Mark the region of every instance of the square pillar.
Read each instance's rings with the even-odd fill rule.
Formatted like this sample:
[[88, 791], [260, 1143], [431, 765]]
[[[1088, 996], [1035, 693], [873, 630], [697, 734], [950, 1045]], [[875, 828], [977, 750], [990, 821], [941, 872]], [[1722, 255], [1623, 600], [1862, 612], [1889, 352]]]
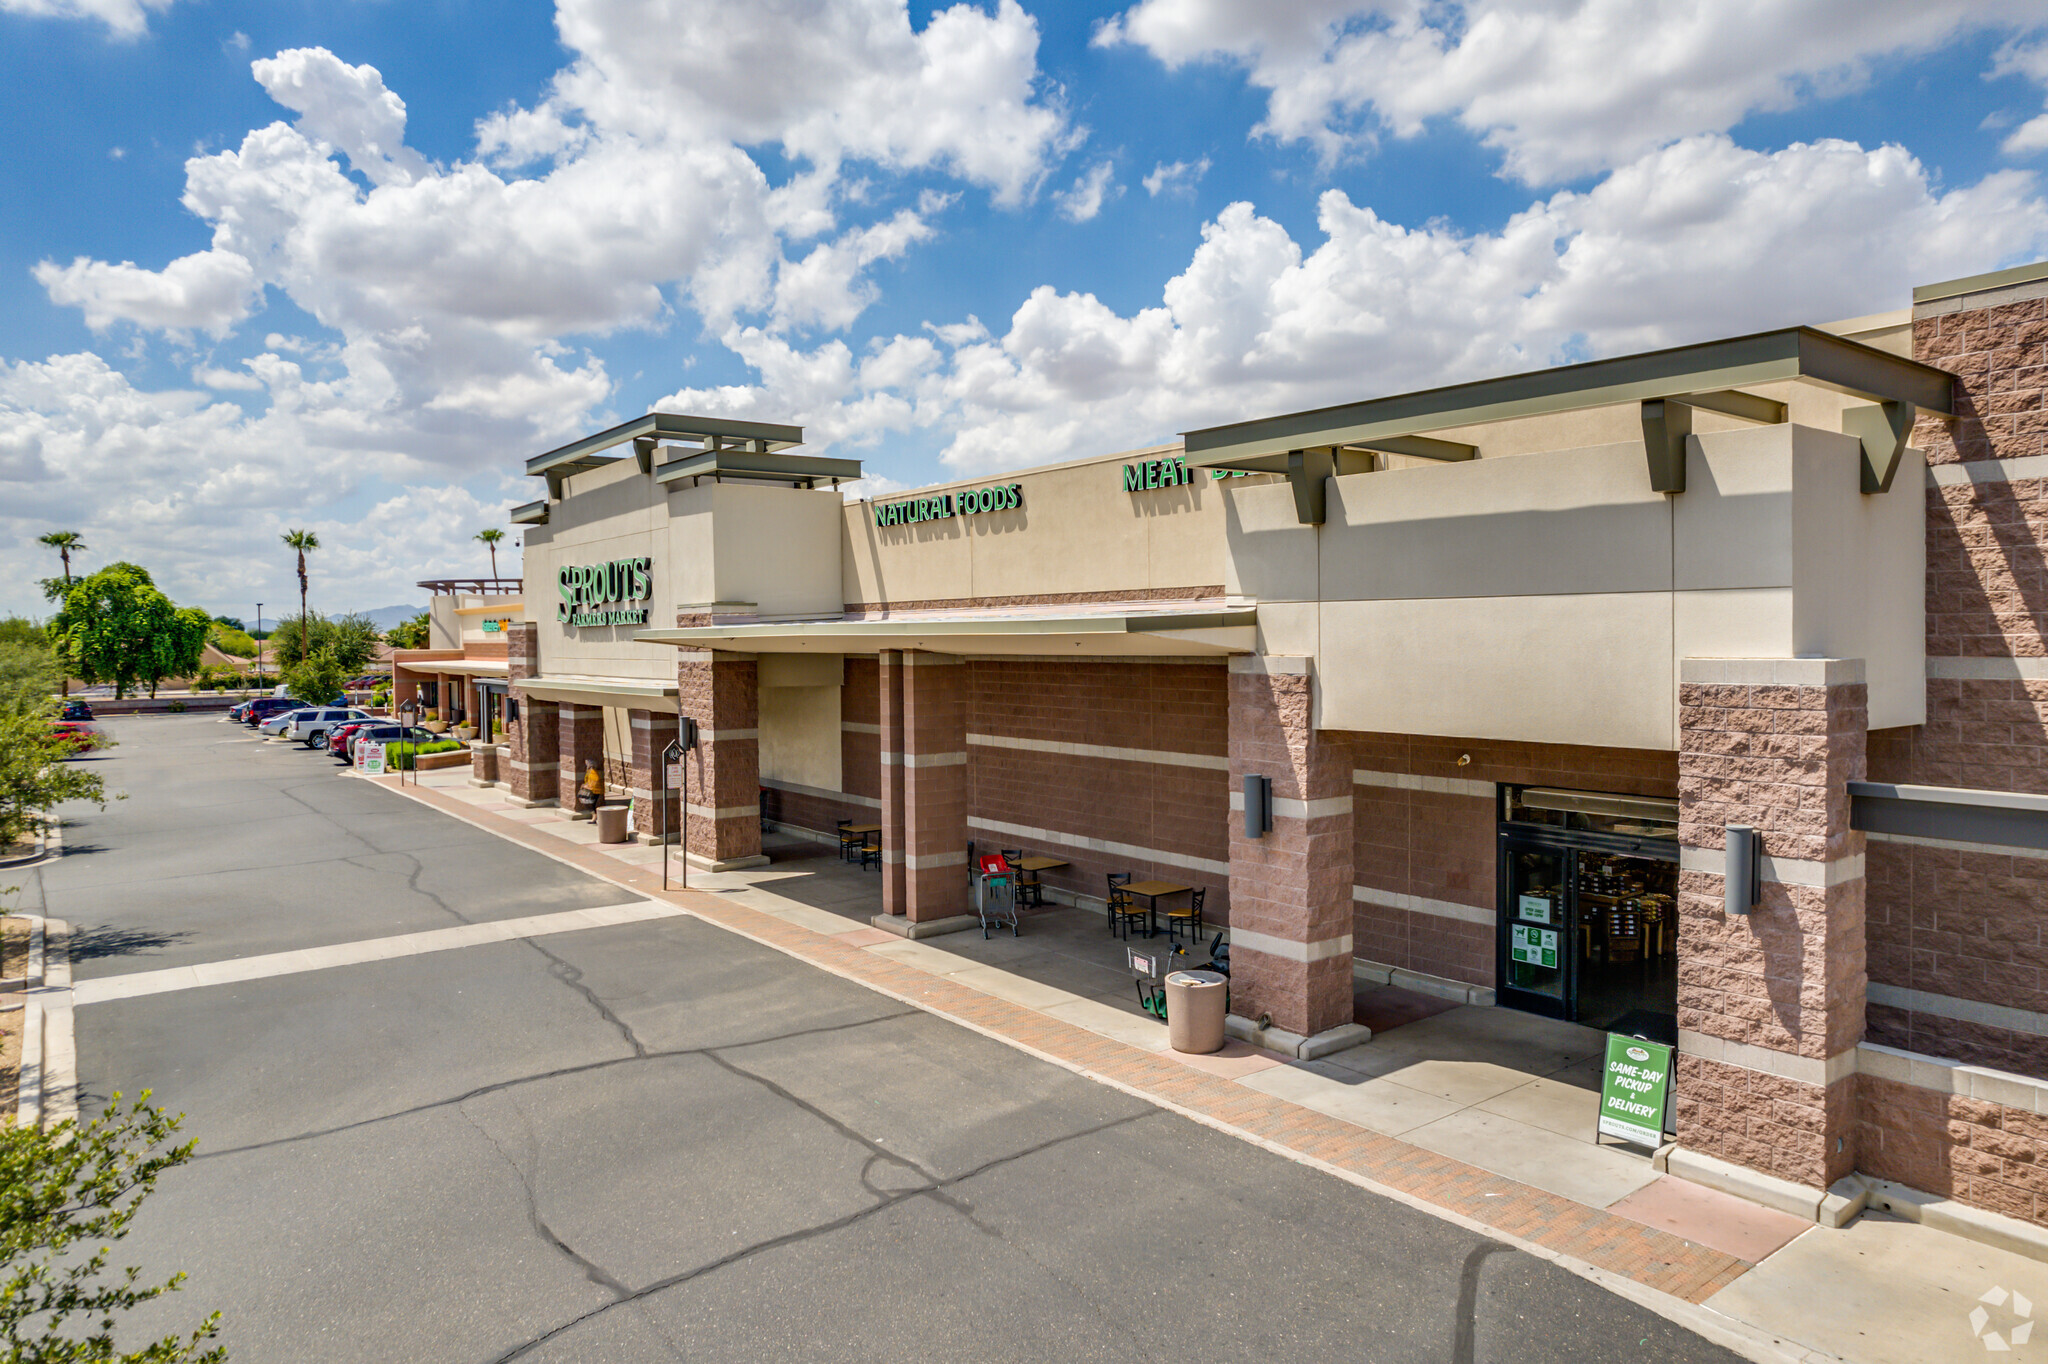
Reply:
[[[903, 766], [901, 760], [904, 744], [904, 650], [882, 650], [878, 656], [879, 688], [879, 750], [880, 844], [885, 853], [881, 868], [884, 915], [895, 917], [907, 917], [905, 866], [899, 852], [904, 846]], [[894, 859], [888, 856], [888, 849], [899, 850]]]
[[688, 819], [686, 855], [693, 866], [719, 872], [768, 864], [761, 852], [757, 667], [752, 655], [712, 652], [683, 654], [678, 666], [679, 711], [695, 720], [699, 731], [696, 751], [685, 754]]
[[966, 669], [962, 658], [920, 651], [890, 651], [884, 655], [882, 728], [884, 912], [921, 925], [970, 913], [966, 874]]
[[677, 715], [631, 709], [629, 716], [631, 744], [629, 785], [634, 815], [634, 824], [642, 843], [660, 843], [664, 827], [668, 832], [667, 841], [674, 843], [680, 839], [681, 821], [680, 789], [674, 785], [663, 786], [661, 755], [676, 738], [679, 726]]
[[587, 768], [596, 767], [602, 777], [604, 772], [603, 733], [603, 709], [597, 706], [575, 705], [564, 702], [558, 704], [558, 796], [560, 807], [574, 817], [587, 817], [578, 809], [577, 794], [583, 782]]
[[[531, 807], [556, 804], [559, 798], [558, 780], [559, 756], [558, 707], [553, 701], [530, 699], [513, 686], [507, 694], [516, 702], [518, 715], [507, 723], [508, 770], [501, 774], [515, 799]], [[512, 628], [508, 642], [508, 678], [514, 682], [539, 676], [537, 625], [524, 622]]]
[[[1349, 748], [1318, 733], [1313, 726], [1313, 682], [1308, 658], [1232, 657], [1229, 667], [1229, 753], [1232, 811], [1230, 865], [1232, 1013], [1252, 1025], [1269, 1015], [1266, 1044], [1318, 1055], [1369, 1035], [1353, 1023], [1352, 762]], [[1272, 782], [1273, 828], [1257, 839], [1244, 836], [1243, 779], [1249, 774]], [[1292, 1039], [1269, 1036], [1276, 1031], [1294, 1035]]]
[[[1803, 659], [1685, 660], [1680, 668], [1680, 863], [1678, 1025], [1675, 1107], [1680, 1147], [1820, 1190], [1856, 1165], [1854, 1117], [1855, 1049], [1863, 1034], [1866, 990], [1864, 836], [1850, 829], [1847, 783], [1865, 776], [1867, 696], [1861, 660]], [[1725, 899], [1725, 827], [1733, 823], [1758, 829], [1762, 856], [1761, 902], [1745, 915], [1729, 915]]]

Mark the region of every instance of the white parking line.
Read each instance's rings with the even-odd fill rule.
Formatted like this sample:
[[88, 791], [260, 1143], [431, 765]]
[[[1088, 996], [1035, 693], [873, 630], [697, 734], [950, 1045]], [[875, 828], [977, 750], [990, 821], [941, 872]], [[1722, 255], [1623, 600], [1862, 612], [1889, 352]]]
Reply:
[[615, 905], [487, 922], [297, 950], [82, 981], [72, 986], [70, 1002], [75, 1006], [313, 971], [480, 945], [687, 915], [681, 906], [649, 899]]

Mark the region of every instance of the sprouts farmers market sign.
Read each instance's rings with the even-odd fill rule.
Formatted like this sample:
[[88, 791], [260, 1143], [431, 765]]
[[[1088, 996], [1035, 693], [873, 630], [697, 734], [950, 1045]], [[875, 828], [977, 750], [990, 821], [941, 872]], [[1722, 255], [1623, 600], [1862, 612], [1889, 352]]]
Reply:
[[571, 626], [645, 625], [649, 608], [626, 603], [645, 603], [651, 596], [651, 559], [644, 557], [616, 560], [594, 565], [567, 565], [558, 569], [558, 621]]

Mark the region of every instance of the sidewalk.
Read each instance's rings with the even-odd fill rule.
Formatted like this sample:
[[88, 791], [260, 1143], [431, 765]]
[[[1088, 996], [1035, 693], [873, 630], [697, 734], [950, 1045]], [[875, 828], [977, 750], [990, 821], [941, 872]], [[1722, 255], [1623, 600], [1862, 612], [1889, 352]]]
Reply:
[[973, 932], [914, 942], [872, 927], [876, 885], [833, 872], [831, 849], [791, 847], [785, 860], [748, 873], [690, 873], [691, 890], [661, 890], [658, 847], [596, 845], [594, 825], [524, 808], [452, 771], [399, 787], [396, 776], [368, 779], [633, 892], [674, 902], [696, 916], [1160, 1106], [1550, 1258], [1752, 1359], [1923, 1361], [2048, 1352], [2031, 1340], [2031, 1305], [2048, 1303], [2048, 1265], [1876, 1214], [1835, 1232], [1654, 1171], [1645, 1155], [1587, 1141], [1589, 1030], [1486, 1008], [1460, 1007], [1403, 1023], [1364, 1047], [1303, 1063], [1233, 1042], [1214, 1057], [1188, 1057], [1166, 1050], [1164, 1026], [1138, 1010], [1129, 975], [1096, 963], [1106, 936], [1099, 913], [1051, 909], [1027, 916], [1022, 937], [983, 939]]

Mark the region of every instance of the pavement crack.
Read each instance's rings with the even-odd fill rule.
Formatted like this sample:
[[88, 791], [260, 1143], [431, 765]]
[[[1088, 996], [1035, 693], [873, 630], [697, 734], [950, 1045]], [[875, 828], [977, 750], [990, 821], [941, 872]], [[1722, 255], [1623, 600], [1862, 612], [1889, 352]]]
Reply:
[[[639, 1304], [654, 1295], [682, 1285], [761, 1254], [821, 1238], [846, 1229], [915, 1198], [928, 1198], [953, 1211], [962, 1213], [964, 1205], [944, 1192], [986, 1173], [1060, 1145], [1162, 1114], [1156, 1110], [1136, 1113], [1039, 1142], [1027, 1148], [991, 1160], [955, 1176], [931, 1180], [927, 1185], [882, 1193], [875, 1204], [831, 1220], [758, 1241], [710, 1261], [647, 1284], [610, 1303], [603, 1304], [535, 1336], [493, 1360], [491, 1364], [510, 1364], [547, 1342], [622, 1305]], [[920, 1168], [790, 1094], [787, 1090], [707, 1052], [708, 1056], [739, 1075], [761, 1083], [888, 1160]], [[969, 1216], [969, 1221], [985, 1235], [1000, 1235]]]
[[[703, 1055], [712, 1048], [702, 1047], [654, 1051], [551, 1069], [487, 1084], [456, 1095], [325, 1128], [214, 1150], [200, 1150], [192, 1159], [203, 1161], [262, 1151], [341, 1134], [466, 1103], [477, 1098], [559, 1078], [599, 1072], [614, 1067]], [[807, 1028], [749, 1042], [718, 1044], [723, 1047], [765, 1044], [854, 1029], [917, 1015], [919, 1010], [909, 1009], [851, 1022]]]
[[523, 1190], [529, 1224], [537, 1235], [580, 1269], [588, 1281], [612, 1293], [617, 1300], [630, 1296], [630, 1290], [593, 1261], [578, 1253], [551, 1228], [541, 1214], [533, 1180], [496, 1137], [470, 1114], [465, 1106], [458, 1104], [456, 1109], [476, 1132], [488, 1142], [518, 1179]]
[[528, 946], [552, 963], [550, 974], [581, 996], [600, 1017], [615, 1030], [637, 1058], [645, 1058], [651, 1053], [629, 1024], [619, 1017], [590, 986], [584, 983], [582, 970], [550, 951], [536, 939], [524, 939]]

